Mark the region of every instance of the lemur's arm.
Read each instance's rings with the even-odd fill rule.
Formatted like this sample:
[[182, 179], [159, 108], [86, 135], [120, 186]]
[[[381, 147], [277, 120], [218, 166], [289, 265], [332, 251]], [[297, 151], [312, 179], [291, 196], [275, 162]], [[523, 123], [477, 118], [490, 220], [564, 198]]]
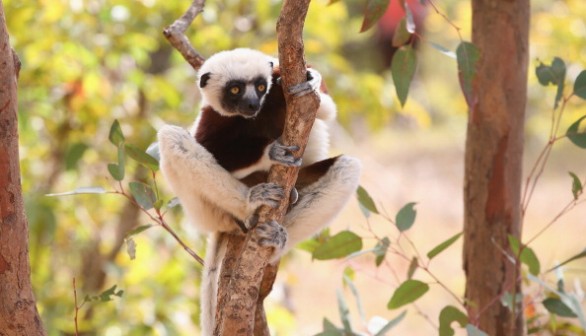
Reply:
[[184, 204], [198, 197], [204, 198], [211, 203], [230, 214], [239, 220], [245, 222], [254, 212], [260, 206], [264, 204], [275, 207], [283, 196], [283, 189], [279, 186], [269, 183], [262, 183], [250, 188], [235, 178], [218, 164], [214, 158], [204, 147], [197, 143], [187, 130], [179, 127], [166, 125], [159, 130], [158, 137], [161, 160], [161, 169], [171, 187], [186, 208], [191, 208], [193, 204]]

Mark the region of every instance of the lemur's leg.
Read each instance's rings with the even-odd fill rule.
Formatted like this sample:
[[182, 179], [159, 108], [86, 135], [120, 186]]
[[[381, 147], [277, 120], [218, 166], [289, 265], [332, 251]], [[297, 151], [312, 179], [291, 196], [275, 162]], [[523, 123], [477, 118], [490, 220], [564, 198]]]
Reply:
[[306, 168], [310, 170], [316, 167], [315, 171], [317, 175], [320, 169], [327, 169], [326, 173], [316, 181], [299, 189], [299, 199], [287, 214], [283, 224], [287, 230], [288, 238], [283, 251], [288, 251], [297, 243], [308, 238], [317, 233], [331, 222], [358, 188], [361, 165], [357, 159], [345, 155], [335, 158], [322, 161]]
[[253, 214], [258, 207], [264, 204], [275, 207], [284, 195], [282, 187], [271, 183], [262, 183], [250, 188], [235, 178], [218, 164], [212, 155], [202, 146], [196, 142], [192, 135], [184, 129], [179, 127], [166, 125], [159, 130], [158, 137], [161, 161], [160, 166], [162, 171], [170, 186], [179, 198], [185, 208], [197, 208], [200, 196], [214, 205], [232, 215], [240, 221], [244, 221]]

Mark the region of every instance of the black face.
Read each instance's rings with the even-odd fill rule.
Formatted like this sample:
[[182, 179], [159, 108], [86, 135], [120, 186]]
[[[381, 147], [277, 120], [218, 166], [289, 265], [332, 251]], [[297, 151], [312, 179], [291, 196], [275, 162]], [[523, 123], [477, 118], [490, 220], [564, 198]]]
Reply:
[[265, 78], [260, 77], [251, 81], [233, 80], [227, 82], [223, 90], [223, 96], [221, 100], [222, 108], [227, 112], [241, 115], [246, 118], [254, 117], [259, 112], [263, 102], [263, 99], [267, 92], [267, 82]]

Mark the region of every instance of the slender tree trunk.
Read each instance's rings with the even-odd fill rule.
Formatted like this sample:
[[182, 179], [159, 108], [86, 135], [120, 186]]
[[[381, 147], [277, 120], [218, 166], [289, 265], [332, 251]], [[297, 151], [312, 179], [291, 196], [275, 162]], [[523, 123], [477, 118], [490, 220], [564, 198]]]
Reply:
[[[271, 253], [270, 248], [263, 248], [259, 246], [253, 230], [247, 237], [237, 263], [233, 269], [228, 291], [222, 291], [224, 296], [219, 298], [214, 335], [268, 335], [262, 301], [272, 286], [273, 276], [266, 278], [263, 286], [264, 271]], [[282, 71], [282, 86], [286, 88], [306, 81], [306, 68], [302, 36], [302, 31], [310, 0], [284, 0], [277, 26], [279, 50], [279, 64]], [[296, 97], [285, 92], [285, 99], [287, 106], [286, 119], [282, 140], [285, 145], [299, 145], [301, 149], [299, 156], [302, 156], [319, 104], [319, 95], [312, 94]], [[273, 165], [269, 173], [268, 181], [283, 186], [287, 196], [295, 183], [299, 168]], [[272, 219], [281, 223], [290, 200], [286, 197], [275, 210], [265, 206], [261, 207], [259, 214], [259, 223]], [[262, 316], [256, 317], [257, 310]], [[276, 272], [275, 268], [270, 272]]]
[[30, 279], [30, 267], [28, 249], [28, 225], [24, 212], [20, 178], [17, 123], [17, 78], [20, 65], [10, 46], [2, 2], [0, 0], [0, 336], [29, 336], [46, 335], [37, 310]]
[[465, 160], [465, 180], [464, 267], [467, 276], [466, 297], [471, 320], [490, 336], [511, 336], [523, 334], [522, 306], [519, 302], [512, 311], [501, 304], [500, 297], [505, 293], [520, 293], [519, 265], [515, 265], [506, 258], [503, 251], [510, 253], [508, 234], [520, 238], [521, 230], [520, 193], [521, 189], [524, 119], [524, 113], [526, 105], [528, 56], [529, 0], [472, 0], [472, 42], [480, 49], [480, 58], [477, 65], [477, 73], [473, 87], [473, 96], [468, 123]]

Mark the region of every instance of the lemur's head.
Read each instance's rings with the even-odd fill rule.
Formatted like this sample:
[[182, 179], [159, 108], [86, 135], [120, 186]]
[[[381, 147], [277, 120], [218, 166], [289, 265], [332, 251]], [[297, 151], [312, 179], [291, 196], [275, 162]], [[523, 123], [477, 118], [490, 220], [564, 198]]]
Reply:
[[199, 70], [199, 85], [202, 96], [202, 106], [209, 105], [220, 114], [224, 116], [242, 116], [247, 118], [255, 117], [259, 112], [272, 83], [273, 58], [256, 50], [240, 48], [232, 50], [219, 52], [206, 60]]

